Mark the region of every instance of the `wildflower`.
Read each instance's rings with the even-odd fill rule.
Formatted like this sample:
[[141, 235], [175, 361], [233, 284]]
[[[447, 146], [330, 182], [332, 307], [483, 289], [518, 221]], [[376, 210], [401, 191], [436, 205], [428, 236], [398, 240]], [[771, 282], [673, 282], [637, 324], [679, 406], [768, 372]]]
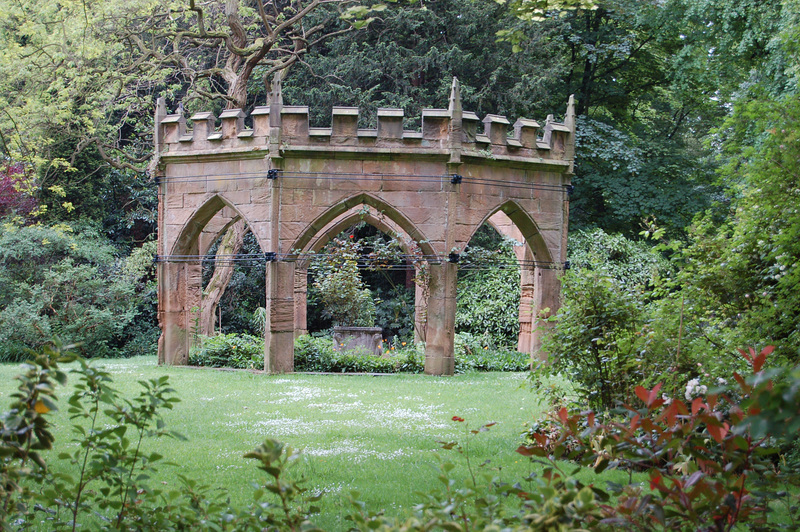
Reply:
[[705, 395], [707, 392], [707, 386], [700, 384], [699, 378], [695, 378], [690, 380], [687, 384], [685, 393], [685, 397], [687, 401], [691, 401], [693, 397], [698, 396]]
[[466, 421], [462, 418], [458, 416], [453, 416], [452, 421], [459, 422], [463, 422]]
[[406, 346], [406, 342], [401, 342], [402, 347], [403, 346]]
[[50, 410], [48, 406], [41, 400], [40, 400], [35, 403], [34, 408], [35, 411], [40, 414], [45, 414], [49, 412]]

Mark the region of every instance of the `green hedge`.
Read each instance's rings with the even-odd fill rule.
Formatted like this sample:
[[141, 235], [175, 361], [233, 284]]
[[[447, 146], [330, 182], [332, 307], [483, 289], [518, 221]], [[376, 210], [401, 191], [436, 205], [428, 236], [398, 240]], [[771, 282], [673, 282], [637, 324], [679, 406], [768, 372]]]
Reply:
[[[305, 334], [295, 341], [294, 370], [300, 372], [367, 373], [424, 373], [424, 348], [419, 343], [387, 350], [387, 356], [381, 357], [358, 351], [339, 352], [333, 349], [333, 340], [329, 337], [314, 337]], [[202, 346], [190, 351], [189, 364], [199, 366], [262, 369], [264, 357], [264, 344], [262, 339], [251, 335], [223, 334], [203, 339]], [[493, 344], [489, 335], [472, 335], [468, 333], [457, 333], [455, 340], [455, 373], [470, 371], [527, 371], [531, 365], [529, 355], [497, 347]]]
[[357, 351], [340, 352], [333, 349], [333, 340], [328, 337], [315, 337], [304, 335], [297, 339], [295, 343], [295, 371], [348, 373], [348, 372], [385, 373], [422, 373], [424, 369], [424, 355], [415, 345], [398, 351], [387, 358], [380, 357]]
[[200, 348], [192, 349], [189, 358], [189, 365], [213, 367], [226, 367], [244, 369], [252, 368], [263, 369], [264, 365], [264, 339], [255, 336], [244, 334], [221, 334], [216, 336], [203, 338]]

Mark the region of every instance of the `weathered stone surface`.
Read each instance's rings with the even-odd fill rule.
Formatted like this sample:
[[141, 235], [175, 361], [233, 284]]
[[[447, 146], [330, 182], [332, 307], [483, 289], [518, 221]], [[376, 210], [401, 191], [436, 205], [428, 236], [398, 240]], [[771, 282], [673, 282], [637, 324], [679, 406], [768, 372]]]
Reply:
[[382, 327], [334, 327], [333, 332], [334, 350], [339, 351], [363, 351], [375, 356], [382, 356]]
[[233, 220], [244, 219], [263, 251], [280, 254], [267, 267], [268, 320], [264, 367], [272, 372], [292, 371], [294, 336], [305, 329], [305, 273], [285, 256], [295, 249], [318, 249], [360, 211], [366, 222], [414, 241], [430, 257], [431, 285], [417, 289], [417, 338], [426, 342], [426, 373], [452, 374], [456, 264], [446, 262], [449, 253], [463, 251], [477, 228], [487, 220], [520, 243], [519, 258], [538, 264], [522, 271], [521, 329], [519, 347], [540, 356], [540, 337], [537, 332], [539, 310], [546, 307], [554, 311], [558, 304], [558, 266], [566, 258], [565, 241], [568, 207], [566, 188], [570, 181], [574, 150], [574, 113], [571, 101], [563, 124], [549, 116], [543, 127], [531, 120], [519, 119], [513, 125], [513, 138], [507, 135], [511, 123], [503, 116], [489, 115], [481, 121], [477, 115], [461, 109], [459, 86], [454, 82], [448, 110], [423, 110], [422, 132], [404, 131], [402, 109], [379, 109], [376, 130], [358, 130], [358, 109], [334, 107], [331, 128], [309, 128], [308, 108], [283, 106], [279, 99], [252, 111], [253, 130], [244, 129], [244, 113], [232, 109], [221, 114], [219, 131], [212, 112], [193, 115], [194, 130], [186, 131], [185, 116], [158, 114], [161, 178], [159, 189], [159, 316], [163, 335], [159, 342], [159, 362], [169, 364], [185, 364], [191, 339], [192, 310], [201, 294], [198, 257]]

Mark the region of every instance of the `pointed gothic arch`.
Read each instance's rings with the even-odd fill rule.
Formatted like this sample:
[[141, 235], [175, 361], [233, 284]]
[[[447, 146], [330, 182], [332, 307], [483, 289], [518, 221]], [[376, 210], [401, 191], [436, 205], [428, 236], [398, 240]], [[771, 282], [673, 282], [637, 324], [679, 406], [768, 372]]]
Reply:
[[[189, 350], [199, 334], [203, 293], [202, 270], [202, 263], [198, 258], [207, 252], [207, 248], [203, 250], [201, 245], [203, 234], [211, 221], [220, 213], [228, 211], [225, 216], [228, 220], [221, 219], [219, 227], [215, 227], [206, 240], [219, 237], [234, 222], [246, 219], [235, 205], [221, 194], [214, 194], [193, 211], [188, 217], [174, 241], [169, 256], [174, 257], [173, 261], [165, 263], [159, 270], [158, 279], [159, 317], [162, 327], [162, 336], [159, 341], [159, 362], [170, 364], [188, 364]], [[164, 342], [170, 343], [172, 349], [160, 349]]]
[[[306, 248], [311, 241], [325, 230], [328, 225], [342, 215], [362, 206], [372, 207], [388, 220], [398, 227], [411, 239], [419, 245], [425, 255], [435, 255], [435, 251], [424, 235], [409, 218], [405, 216], [399, 208], [394, 208], [384, 200], [374, 195], [367, 193], [359, 193], [346, 198], [329, 208], [309, 224], [300, 234], [290, 249], [294, 250]], [[376, 218], [377, 223], [384, 224], [384, 222]]]
[[[159, 316], [163, 334], [159, 342], [159, 362], [173, 364], [185, 363], [191, 332], [192, 287], [196, 285], [197, 262], [180, 258], [200, 256], [199, 236], [215, 214], [226, 207], [247, 222], [265, 256], [268, 325], [265, 342], [265, 369], [274, 372], [292, 371], [295, 331], [296, 258], [291, 250], [304, 249], [339, 216], [362, 204], [380, 211], [422, 248], [429, 267], [426, 350], [426, 373], [452, 375], [457, 255], [476, 228], [497, 211], [503, 211], [517, 226], [539, 262], [556, 265], [565, 261], [569, 182], [573, 171], [575, 118], [572, 98], [562, 124], [549, 115], [543, 126], [522, 117], [512, 125], [504, 116], [488, 115], [482, 120], [461, 108], [459, 84], [454, 79], [448, 109], [422, 110], [421, 131], [404, 131], [402, 109], [378, 109], [376, 130], [358, 129], [358, 109], [334, 107], [331, 128], [310, 127], [308, 107], [282, 105], [280, 85], [276, 84], [269, 106], [257, 107], [251, 112], [253, 129], [245, 129], [241, 110], [224, 111], [218, 131], [211, 112], [194, 116], [194, 130], [186, 131], [186, 116], [165, 114], [163, 103], [157, 106], [155, 160], [159, 193]], [[555, 308], [559, 296], [555, 269], [537, 268], [536, 309]], [[542, 354], [535, 344], [530, 351]]]
[[[487, 223], [500, 233], [522, 243], [521, 249], [515, 249], [515, 253], [520, 266], [520, 299], [518, 311], [519, 329], [517, 350], [536, 356], [540, 349], [542, 332], [548, 322], [542, 319], [555, 313], [559, 304], [558, 298], [547, 297], [546, 292], [553, 289], [545, 283], [558, 283], [558, 265], [552, 261], [552, 255], [535, 220], [516, 201], [510, 200], [498, 206], [485, 219], [483, 223]], [[554, 270], [556, 274], [551, 274], [548, 270]]]

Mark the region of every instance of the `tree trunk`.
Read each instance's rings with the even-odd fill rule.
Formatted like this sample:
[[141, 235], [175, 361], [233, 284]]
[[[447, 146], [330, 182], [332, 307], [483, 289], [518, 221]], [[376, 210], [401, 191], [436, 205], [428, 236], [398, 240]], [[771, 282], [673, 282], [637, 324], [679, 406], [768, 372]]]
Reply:
[[218, 304], [232, 276], [235, 264], [224, 255], [234, 255], [239, 252], [243, 244], [244, 237], [248, 230], [244, 220], [239, 220], [232, 225], [222, 238], [216, 254], [218, 260], [215, 266], [213, 274], [208, 284], [204, 289], [201, 306], [201, 317], [200, 322], [201, 334], [208, 336], [213, 335], [215, 326]]

